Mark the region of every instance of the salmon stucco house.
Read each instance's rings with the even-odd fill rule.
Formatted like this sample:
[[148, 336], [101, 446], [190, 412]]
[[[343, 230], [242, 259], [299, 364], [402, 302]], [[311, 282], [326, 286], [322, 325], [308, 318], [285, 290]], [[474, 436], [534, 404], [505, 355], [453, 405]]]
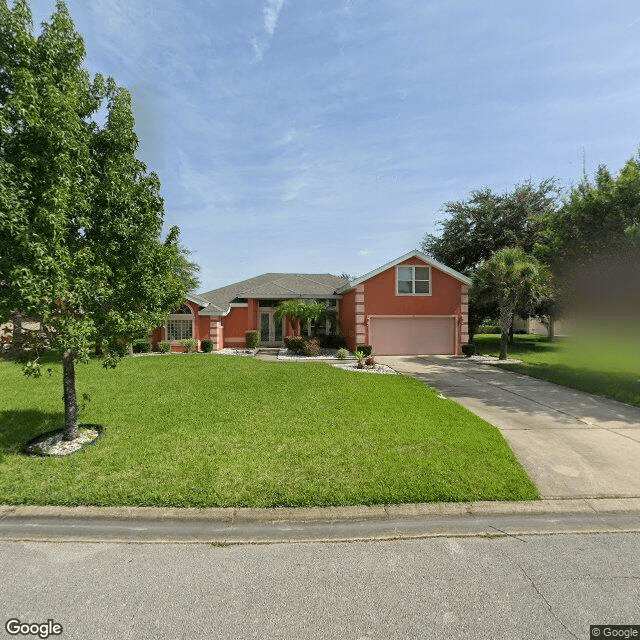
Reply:
[[[283, 300], [298, 299], [323, 301], [334, 310], [340, 332], [352, 352], [359, 344], [371, 344], [376, 355], [443, 354], [460, 354], [462, 345], [468, 342], [468, 290], [471, 280], [416, 250], [408, 253], [353, 281], [328, 274], [302, 274], [268, 273], [195, 296], [188, 296], [183, 306], [167, 318], [164, 327], [157, 328], [151, 336], [155, 349], [161, 340], [171, 341], [173, 350], [180, 350], [180, 339], [195, 338], [199, 344], [204, 339], [213, 340], [213, 350], [246, 347], [246, 331], [261, 331], [262, 346], [282, 346], [284, 336], [293, 334], [294, 330], [287, 320], [279, 323], [274, 320], [275, 309]], [[327, 319], [326, 326], [314, 327], [318, 334], [331, 332], [331, 322]]]

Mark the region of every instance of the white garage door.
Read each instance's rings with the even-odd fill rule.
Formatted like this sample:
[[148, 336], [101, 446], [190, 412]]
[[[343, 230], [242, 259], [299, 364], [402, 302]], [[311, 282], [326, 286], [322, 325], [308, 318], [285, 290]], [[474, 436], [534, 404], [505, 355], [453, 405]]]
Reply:
[[379, 355], [454, 354], [454, 318], [399, 317], [397, 317], [374, 317], [370, 319], [370, 337], [374, 354]]

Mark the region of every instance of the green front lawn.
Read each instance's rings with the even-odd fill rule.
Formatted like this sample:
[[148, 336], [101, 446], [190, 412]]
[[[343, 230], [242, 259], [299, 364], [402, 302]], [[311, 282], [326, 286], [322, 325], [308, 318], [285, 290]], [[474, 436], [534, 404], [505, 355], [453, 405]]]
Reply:
[[[553, 342], [548, 342], [544, 336], [524, 335], [515, 335], [513, 344], [509, 346], [509, 358], [523, 360], [522, 364], [501, 364], [500, 367], [605, 397], [640, 406], [640, 342], [619, 335], [607, 340], [604, 335], [598, 340], [560, 338]], [[479, 354], [499, 356], [499, 335], [485, 334], [474, 337]]]
[[87, 392], [93, 397], [81, 421], [106, 425], [106, 437], [94, 446], [65, 458], [27, 457], [18, 452], [21, 444], [33, 436], [62, 426], [61, 367], [54, 363], [52, 375], [37, 380], [25, 378], [17, 364], [0, 360], [0, 503], [17, 504], [211, 506], [297, 506], [452, 501], [537, 499], [539, 494], [497, 429], [412, 378], [346, 372], [321, 363], [265, 362], [241, 357], [210, 355], [128, 357], [116, 370], [105, 371], [97, 360], [77, 367], [78, 393]]

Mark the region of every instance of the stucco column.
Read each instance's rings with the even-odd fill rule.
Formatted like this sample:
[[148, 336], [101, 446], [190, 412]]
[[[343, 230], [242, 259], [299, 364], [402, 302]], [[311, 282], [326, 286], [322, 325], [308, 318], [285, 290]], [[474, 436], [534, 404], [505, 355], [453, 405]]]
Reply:
[[355, 317], [356, 339], [356, 345], [365, 344], [366, 342], [365, 308], [365, 302], [364, 285], [362, 283], [356, 287], [355, 302]]
[[216, 317], [212, 317], [210, 320], [209, 331], [209, 336], [213, 343], [213, 351], [217, 351], [223, 348], [222, 331], [220, 319]]
[[461, 305], [460, 309], [462, 320], [460, 334], [460, 338], [461, 344], [467, 344], [469, 339], [468, 320], [468, 285], [461, 285]]

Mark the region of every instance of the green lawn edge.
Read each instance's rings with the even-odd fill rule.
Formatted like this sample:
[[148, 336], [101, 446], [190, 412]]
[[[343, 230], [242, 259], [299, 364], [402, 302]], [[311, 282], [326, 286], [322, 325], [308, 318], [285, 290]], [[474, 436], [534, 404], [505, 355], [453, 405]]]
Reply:
[[[628, 350], [627, 344], [604, 346], [599, 350], [594, 349], [583, 351], [568, 338], [559, 338], [550, 343], [545, 336], [529, 335], [514, 335], [514, 342], [509, 347], [509, 358], [522, 360], [521, 364], [509, 363], [497, 363], [495, 366], [550, 382], [635, 406], [640, 406], [640, 353], [637, 346]], [[494, 334], [482, 334], [474, 337], [478, 354], [499, 356], [499, 336]]]
[[115, 371], [105, 371], [97, 360], [77, 367], [79, 394], [88, 393], [93, 397], [80, 421], [105, 425], [107, 435], [95, 446], [64, 458], [26, 457], [19, 452], [20, 445], [32, 437], [60, 426], [62, 419], [60, 366], [56, 361], [45, 364], [52, 371], [37, 380], [25, 378], [15, 362], [0, 361], [0, 380], [6, 393], [0, 400], [0, 504], [195, 507], [297, 507], [540, 499], [539, 493], [497, 428], [415, 380], [405, 376], [384, 376], [342, 371], [323, 363], [266, 362], [231, 356], [197, 354], [174, 356], [144, 356], [125, 359]]

